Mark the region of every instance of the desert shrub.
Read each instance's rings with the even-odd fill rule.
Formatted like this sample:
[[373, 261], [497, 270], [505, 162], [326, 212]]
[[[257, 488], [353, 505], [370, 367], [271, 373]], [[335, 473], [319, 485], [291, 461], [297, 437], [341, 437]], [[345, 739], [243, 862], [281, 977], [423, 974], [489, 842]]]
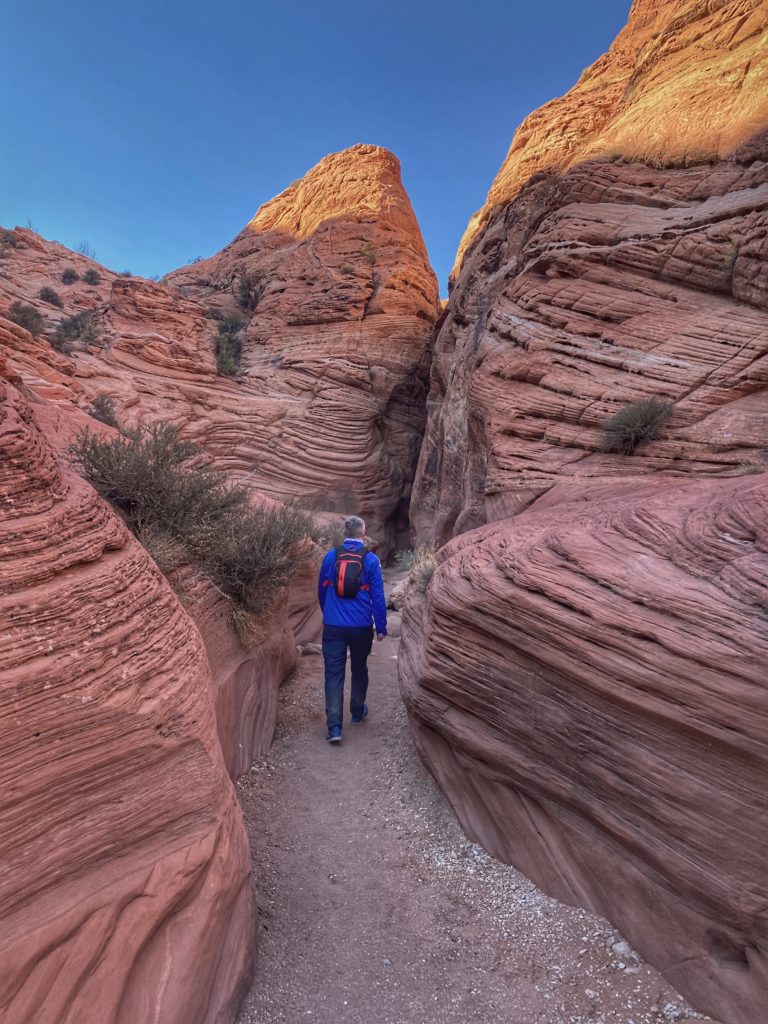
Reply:
[[129, 270], [124, 270], [119, 273], [119, 276], [123, 277], [130, 278], [133, 276], [132, 272]]
[[352, 275], [355, 273], [355, 269], [354, 265], [348, 262], [346, 262], [341, 265], [340, 270], [343, 274], [348, 275]]
[[251, 614], [259, 614], [270, 604], [285, 581], [309, 556], [310, 546], [304, 542], [313, 527], [311, 516], [294, 505], [251, 506], [246, 489], [229, 484], [221, 471], [193, 460], [200, 454], [192, 443], [180, 439], [177, 427], [162, 422], [106, 440], [85, 430], [69, 449], [87, 477], [101, 495], [119, 510], [142, 539], [146, 537], [159, 565], [179, 563], [180, 551], [172, 542], [183, 547], [184, 559], [197, 565], [238, 607]]
[[313, 527], [311, 516], [297, 505], [253, 506], [218, 523], [211, 523], [194, 542], [200, 562], [208, 575], [239, 607], [258, 615], [270, 604], [283, 581], [289, 578], [308, 557], [310, 548], [306, 541]]
[[114, 400], [109, 395], [98, 395], [90, 404], [88, 411], [90, 416], [108, 425], [119, 428], [119, 424], [116, 413]]
[[74, 457], [99, 493], [122, 512], [132, 527], [141, 530], [153, 528], [185, 541], [202, 529], [207, 520], [217, 521], [231, 508], [245, 503], [248, 494], [244, 489], [229, 487], [220, 472], [204, 467], [191, 467], [190, 462], [199, 452], [191, 442], [180, 439], [178, 429], [170, 423], [160, 423], [125, 431], [120, 437], [104, 439], [88, 431], [81, 433], [72, 448]]
[[38, 295], [41, 300], [60, 308], [64, 305], [59, 294], [53, 289], [47, 286], [40, 289]]
[[243, 320], [235, 314], [220, 314], [217, 318], [217, 327], [218, 331], [215, 341], [217, 373], [228, 376], [234, 376], [239, 372], [242, 352], [242, 343], [240, 334], [244, 326]]
[[412, 557], [408, 570], [408, 582], [420, 593], [425, 594], [437, 566], [435, 551], [428, 547], [421, 547], [412, 552]]
[[140, 541], [163, 573], [167, 574], [171, 573], [189, 561], [189, 556], [186, 545], [181, 541], [162, 530], [151, 526], [146, 526], [138, 535]]
[[101, 332], [91, 311], [82, 311], [72, 316], [62, 319], [57, 325], [49, 337], [52, 347], [63, 353], [69, 353], [78, 345], [86, 346], [95, 342], [100, 336]]
[[62, 272], [61, 277], [62, 282], [67, 285], [73, 284], [81, 278], [74, 268], [69, 267]]
[[83, 274], [83, 280], [88, 284], [94, 286], [99, 284], [101, 280], [101, 277], [97, 270], [90, 268]]
[[361, 248], [361, 254], [371, 266], [375, 266], [377, 259], [377, 251], [371, 242], [365, 242]]
[[18, 247], [19, 242], [18, 237], [14, 231], [0, 227], [0, 258], [4, 257], [10, 249]]
[[661, 427], [673, 411], [674, 405], [670, 400], [653, 397], [631, 402], [622, 408], [603, 425], [603, 433], [600, 445], [600, 451], [631, 455], [639, 445], [656, 437]]
[[401, 550], [396, 553], [395, 558], [395, 568], [399, 571], [409, 571], [413, 564], [416, 556], [415, 552], [412, 550]]
[[9, 319], [26, 329], [34, 336], [38, 336], [43, 332], [46, 322], [44, 318], [35, 307], [16, 301], [11, 304], [8, 315]]
[[247, 312], [252, 313], [256, 310], [266, 287], [266, 276], [262, 273], [242, 274], [238, 280], [237, 293], [237, 301], [240, 308]]
[[86, 241], [82, 241], [78, 246], [76, 251], [90, 259], [96, 260], [96, 252], [90, 244]]
[[252, 287], [250, 275], [244, 274], [239, 277], [237, 296], [238, 305], [244, 310], [249, 310], [252, 302]]

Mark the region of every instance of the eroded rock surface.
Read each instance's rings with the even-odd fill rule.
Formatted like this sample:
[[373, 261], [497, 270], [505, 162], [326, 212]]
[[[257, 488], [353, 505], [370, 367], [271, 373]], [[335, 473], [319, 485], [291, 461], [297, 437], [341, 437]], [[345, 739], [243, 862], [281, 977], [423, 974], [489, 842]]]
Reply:
[[[114, 274], [21, 228], [13, 232], [16, 244], [5, 247], [0, 280], [0, 302], [33, 301], [53, 322], [84, 309], [92, 310], [102, 334], [94, 344], [75, 345], [70, 357], [52, 351], [44, 340], [33, 344], [18, 330], [7, 339], [13, 366], [36, 392], [86, 408], [96, 395], [113, 396], [122, 424], [157, 418], [171, 419], [237, 477], [259, 491], [280, 499], [297, 498], [319, 511], [364, 514], [385, 555], [398, 538], [407, 539], [410, 488], [424, 426], [431, 328], [437, 313], [437, 286], [410, 203], [402, 185], [398, 160], [385, 149], [362, 145], [325, 158], [302, 179], [261, 208], [239, 236], [219, 254], [170, 274], [167, 285]], [[240, 317], [241, 371], [233, 378], [217, 373], [215, 346], [221, 314]], [[60, 292], [63, 309], [41, 303], [37, 293], [46, 285]], [[61, 283], [61, 273], [71, 265], [82, 279], [69, 287]], [[97, 269], [101, 281], [89, 286], [82, 278], [87, 268]]]
[[119, 520], [84, 481], [61, 466], [18, 390], [0, 381], [0, 690], [0, 962], [0, 1016], [5, 1024], [134, 1024], [138, 1021], [223, 1024], [234, 1019], [253, 965], [253, 913], [248, 850], [241, 817], [217, 739], [211, 677], [200, 635], [157, 568]]
[[[427, 433], [414, 490], [414, 521], [420, 538], [443, 542], [456, 533], [518, 512], [558, 482], [657, 474], [679, 476], [755, 471], [766, 465], [768, 311], [768, 10], [758, 1], [709, 4], [637, 0], [629, 24], [607, 55], [586, 71], [572, 92], [536, 112], [518, 130], [506, 161], [468, 235], [452, 295], [436, 342]], [[630, 457], [600, 454], [601, 425], [628, 401], [651, 396], [672, 399], [676, 408], [657, 439]]]
[[458, 537], [444, 548], [426, 599], [412, 592], [406, 608], [399, 674], [420, 752], [448, 795], [466, 831], [500, 859], [515, 864], [553, 896], [596, 911], [616, 924], [643, 955], [698, 1007], [726, 1024], [753, 1024], [762, 1018], [768, 995], [768, 917], [766, 913], [768, 698], [763, 671], [768, 653], [768, 478], [764, 476], [728, 481], [638, 482], [613, 496], [607, 487], [574, 503], [571, 487], [554, 489], [542, 507]]

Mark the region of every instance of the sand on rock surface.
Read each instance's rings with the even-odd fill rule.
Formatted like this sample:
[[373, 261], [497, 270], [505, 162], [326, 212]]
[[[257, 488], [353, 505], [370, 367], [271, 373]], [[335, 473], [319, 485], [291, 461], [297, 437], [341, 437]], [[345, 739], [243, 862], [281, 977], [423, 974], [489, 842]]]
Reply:
[[[343, 745], [337, 748], [325, 744], [321, 656], [300, 657], [298, 672], [283, 686], [275, 746], [239, 781], [238, 790], [253, 851], [259, 919], [257, 975], [237, 1024], [471, 1024], [650, 1024], [710, 1020], [692, 1010], [653, 969], [644, 964], [606, 921], [548, 898], [520, 873], [495, 861], [464, 837], [447, 803], [415, 753], [397, 683], [397, 637], [375, 646], [371, 659], [370, 718], [360, 727], [345, 722]], [[389, 613], [393, 633], [399, 633], [399, 614]]]

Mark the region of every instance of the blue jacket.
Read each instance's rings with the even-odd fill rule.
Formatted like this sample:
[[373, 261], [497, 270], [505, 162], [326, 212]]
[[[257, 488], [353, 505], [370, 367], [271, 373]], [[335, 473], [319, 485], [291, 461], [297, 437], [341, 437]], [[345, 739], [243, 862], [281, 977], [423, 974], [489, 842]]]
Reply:
[[[336, 553], [335, 547], [324, 556], [318, 582], [318, 598], [323, 614], [323, 620], [325, 625], [364, 627], [374, 624], [377, 634], [386, 635], [387, 631], [386, 603], [380, 562], [376, 555], [370, 551], [366, 554], [363, 565], [362, 584], [367, 584], [370, 589], [360, 590], [355, 598], [339, 598], [334, 588]], [[361, 540], [346, 539], [343, 546], [350, 550], [358, 550], [364, 545]]]

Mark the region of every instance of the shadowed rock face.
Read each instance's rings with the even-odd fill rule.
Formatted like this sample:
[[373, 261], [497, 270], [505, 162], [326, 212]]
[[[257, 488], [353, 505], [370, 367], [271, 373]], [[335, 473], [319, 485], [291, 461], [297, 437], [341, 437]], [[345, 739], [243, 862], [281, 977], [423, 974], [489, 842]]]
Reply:
[[130, 1024], [149, 1020], [173, 1024], [233, 1022], [251, 970], [254, 935], [249, 853], [238, 805], [223, 762], [216, 731], [211, 678], [201, 637], [158, 570], [114, 514], [79, 477], [63, 470], [16, 388], [0, 381], [0, 635], [0, 914], [0, 1016], [5, 1024]]
[[[20, 245], [6, 249], [0, 299], [33, 301], [54, 321], [63, 313], [38, 301], [39, 288], [52, 285], [62, 296], [65, 314], [93, 308], [102, 331], [101, 339], [85, 348], [78, 344], [69, 360], [44, 344], [12, 338], [11, 363], [37, 393], [85, 407], [96, 394], [113, 395], [123, 424], [158, 418], [171, 419], [244, 483], [275, 498], [297, 498], [323, 512], [364, 514], [385, 556], [398, 539], [407, 541], [410, 488], [424, 426], [431, 328], [437, 312], [437, 286], [411, 206], [400, 180], [399, 163], [391, 153], [373, 146], [359, 146], [325, 158], [307, 175], [261, 209], [238, 237], [219, 254], [168, 275], [169, 286], [114, 274], [99, 267], [100, 283], [63, 285], [59, 278], [67, 265], [82, 274], [93, 262], [20, 228], [15, 233]], [[216, 319], [221, 313], [236, 314], [243, 320], [241, 373], [235, 378], [218, 375], [215, 356]], [[250, 292], [241, 299], [241, 281], [248, 278]]]
[[768, 995], [768, 919], [765, 906], [768, 811], [765, 782], [768, 765], [768, 694], [764, 680], [768, 643], [768, 476], [726, 481], [639, 482], [613, 492], [608, 486], [574, 497], [574, 488], [561, 487], [521, 516], [458, 537], [444, 548], [426, 599], [412, 593], [406, 606], [399, 674], [419, 750], [451, 801], [467, 833], [500, 859], [515, 864], [551, 894], [606, 916], [696, 1005], [727, 1024], [753, 1024], [762, 1019]]
[[[691, 3], [634, 3], [630, 23], [609, 53], [594, 64], [570, 93], [536, 112], [518, 130], [507, 159], [469, 235], [445, 317], [436, 339], [427, 430], [414, 489], [413, 520], [418, 536], [441, 543], [460, 531], [518, 512], [555, 484], [570, 479], [739, 471], [764, 465], [768, 336], [768, 14], [763, 3]], [[658, 438], [629, 458], [599, 454], [602, 424], [627, 402], [652, 395], [673, 400], [676, 408]], [[677, 125], [682, 116], [691, 122], [685, 131]], [[692, 144], [693, 125], [701, 145]]]
[[[559, 897], [606, 915], [695, 1004], [727, 1024], [756, 1024], [768, 1000], [765, 845], [768, 702], [762, 679], [766, 653], [768, 440], [768, 16], [765, 3], [637, 0], [624, 33], [569, 94], [536, 112], [521, 126], [485, 206], [467, 229], [450, 300], [435, 341], [427, 430], [414, 486], [412, 518], [418, 538], [444, 546], [426, 600], [411, 594], [404, 619], [401, 682], [422, 756], [449, 796], [468, 833]], [[630, 400], [670, 398], [675, 408], [656, 438], [627, 456], [601, 453], [602, 425]]]

